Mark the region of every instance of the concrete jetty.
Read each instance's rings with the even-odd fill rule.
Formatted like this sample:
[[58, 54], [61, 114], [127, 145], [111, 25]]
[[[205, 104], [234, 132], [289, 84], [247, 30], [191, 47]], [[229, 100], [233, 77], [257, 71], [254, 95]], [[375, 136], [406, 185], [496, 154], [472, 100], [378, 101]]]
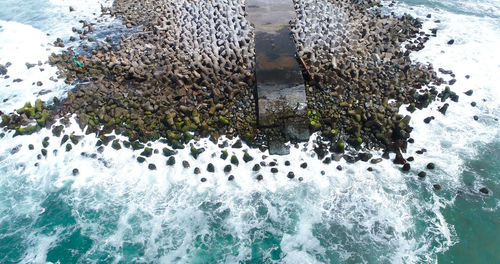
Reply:
[[[307, 102], [303, 77], [301, 69], [295, 55], [296, 50], [290, 29], [290, 21], [294, 19], [296, 15], [292, 0], [247, 0], [247, 7], [248, 17], [255, 28], [255, 44], [256, 64], [258, 125], [263, 128], [274, 127], [282, 128], [288, 138], [298, 140], [307, 140], [309, 136], [307, 113]], [[270, 142], [270, 154], [287, 154], [288, 151], [283, 151], [282, 142]]]

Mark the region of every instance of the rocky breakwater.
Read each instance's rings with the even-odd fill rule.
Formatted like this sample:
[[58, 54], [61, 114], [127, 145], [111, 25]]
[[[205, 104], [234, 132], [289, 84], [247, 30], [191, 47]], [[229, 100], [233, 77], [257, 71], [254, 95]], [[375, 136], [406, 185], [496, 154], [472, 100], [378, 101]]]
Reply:
[[293, 23], [292, 28], [298, 52], [308, 72], [308, 84], [307, 91], [310, 127], [314, 130], [319, 131], [321, 136], [317, 141], [317, 152], [323, 156], [327, 151], [342, 152], [349, 145], [355, 152], [362, 147], [373, 148], [380, 148], [398, 153], [405, 151], [412, 128], [408, 125], [411, 117], [397, 114], [401, 105], [410, 104], [409, 111], [427, 106], [439, 93], [433, 85], [440, 85], [444, 81], [438, 78], [431, 65], [423, 65], [412, 62], [409, 57], [410, 52], [421, 49], [432, 34], [421, 31], [421, 21], [409, 16], [382, 15], [378, 8], [379, 1], [333, 0], [328, 1], [310, 0], [294, 0], [298, 19]]
[[117, 47], [100, 41], [90, 55], [78, 56], [70, 50], [50, 57], [50, 62], [59, 67], [61, 77], [71, 82], [86, 80], [91, 82], [70, 93], [60, 109], [60, 115], [64, 116], [75, 113], [82, 128], [87, 127], [87, 133], [95, 132], [101, 136], [113, 131], [128, 136], [131, 141], [146, 141], [165, 137], [174, 147], [181, 148], [183, 143], [197, 136], [211, 136], [216, 139], [222, 134], [242, 136], [250, 142], [255, 136], [256, 119], [254, 93], [254, 52], [253, 31], [245, 16], [245, 5], [243, 0], [191, 1], [187, 0], [165, 1], [115, 1], [112, 9], [103, 9], [103, 12], [119, 16], [128, 27], [141, 26], [142, 31], [122, 38]]

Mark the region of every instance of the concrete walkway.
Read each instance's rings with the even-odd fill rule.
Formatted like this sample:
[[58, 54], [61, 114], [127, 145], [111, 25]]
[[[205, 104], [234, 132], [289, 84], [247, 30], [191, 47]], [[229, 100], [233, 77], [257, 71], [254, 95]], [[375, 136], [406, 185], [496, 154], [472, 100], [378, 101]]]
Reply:
[[289, 22], [294, 19], [296, 15], [292, 0], [247, 0], [247, 10], [249, 17], [255, 28], [257, 95], [258, 115], [259, 127], [281, 127], [290, 139], [307, 140], [309, 136], [307, 117], [307, 102], [303, 76], [295, 55], [296, 51], [294, 42], [291, 35]]

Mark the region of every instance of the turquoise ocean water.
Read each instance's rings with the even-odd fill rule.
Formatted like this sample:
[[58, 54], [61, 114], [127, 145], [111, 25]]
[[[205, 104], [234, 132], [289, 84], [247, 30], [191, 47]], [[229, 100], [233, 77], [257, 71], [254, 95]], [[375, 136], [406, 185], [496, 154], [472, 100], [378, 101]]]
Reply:
[[[438, 28], [438, 35], [427, 43], [425, 49], [413, 55], [414, 60], [454, 71], [458, 82], [451, 88], [460, 95], [460, 102], [451, 104], [445, 117], [437, 111], [440, 102], [414, 114], [412, 120], [414, 144], [409, 147], [407, 155], [415, 157], [411, 172], [404, 173], [389, 161], [374, 165], [366, 163], [347, 164], [343, 161], [325, 165], [312, 156], [311, 142], [292, 149], [291, 155], [283, 157], [267, 157], [264, 162], [277, 161], [279, 172], [275, 174], [263, 169], [264, 181], [257, 182], [251, 169], [254, 163], [242, 164], [232, 171], [236, 181], [228, 182], [223, 169], [227, 162], [218, 159], [221, 149], [206, 139], [196, 143], [207, 150], [195, 161], [187, 150], [179, 152], [175, 166], [169, 168], [161, 155], [153, 155], [146, 163], [155, 163], [158, 169], [152, 172], [134, 160], [140, 153], [122, 148], [119, 152], [107, 147], [102, 153], [95, 152], [95, 136], [85, 136], [69, 153], [59, 147], [61, 141], [46, 130], [29, 136], [15, 137], [8, 131], [0, 140], [0, 263], [332, 263], [500, 263], [500, 93], [498, 89], [500, 66], [500, 0], [484, 0], [404, 0], [384, 10], [400, 14], [409, 13], [424, 21], [424, 29]], [[0, 79], [0, 111], [10, 112], [35, 99], [49, 100], [55, 96], [64, 97], [70, 86], [49, 80], [57, 71], [44, 63], [50, 53], [59, 51], [49, 44], [59, 37], [67, 40], [80, 19], [95, 21], [101, 5], [110, 5], [109, 1], [43, 0], [0, 0], [0, 64], [13, 63], [8, 69], [9, 79]], [[39, 157], [42, 139], [50, 137], [47, 157]], [[84, 135], [77, 125], [72, 125], [64, 133]], [[209, 162], [215, 163], [216, 173], [208, 174], [205, 169]], [[249, 149], [249, 153], [258, 161], [262, 160], [260, 151]], [[286, 177], [289, 170], [305, 181], [290, 180]], [[227, 149], [241, 159], [244, 149]], [[436, 117], [429, 125], [421, 121], [430, 114]], [[422, 180], [415, 175], [421, 170], [427, 171], [427, 177]], [[436, 170], [425, 170], [428, 162], [436, 163]], [[27, 70], [25, 62], [43, 64]], [[162, 143], [152, 141], [152, 147], [161, 151]], [[203, 170], [202, 175], [195, 175], [192, 169], [197, 166]], [[181, 160], [189, 161], [191, 169], [182, 168]], [[117, 24], [112, 18], [102, 18], [105, 24]], [[428, 149], [424, 155], [415, 154], [421, 147]], [[462, 93], [471, 88], [474, 92], [471, 97]], [[432, 190], [435, 183], [443, 187], [438, 191]], [[308, 162], [307, 170], [300, 167], [302, 162]], [[484, 187], [488, 189], [488, 195], [478, 191]], [[24, 79], [19, 84], [11, 81], [16, 78]], [[207, 182], [201, 184], [200, 177], [207, 177]], [[69, 6], [74, 6], [75, 12], [68, 12]], [[76, 168], [80, 171], [76, 176], [71, 172]], [[42, 80], [43, 86], [31, 85]], [[454, 45], [445, 44], [454, 38]], [[34, 150], [27, 149], [33, 143]]]

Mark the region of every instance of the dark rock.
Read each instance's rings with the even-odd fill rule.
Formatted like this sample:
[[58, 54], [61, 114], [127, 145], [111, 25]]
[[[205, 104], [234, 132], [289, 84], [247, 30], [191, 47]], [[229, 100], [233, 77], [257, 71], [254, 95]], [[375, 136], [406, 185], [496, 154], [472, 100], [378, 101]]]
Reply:
[[301, 183], [303, 181], [303, 177], [299, 177], [298, 179]]
[[330, 164], [331, 162], [331, 158], [330, 157], [326, 157], [323, 161], [324, 164]]
[[323, 169], [320, 173], [321, 175], [325, 175], [326, 173]]
[[271, 172], [274, 173], [278, 173], [278, 169], [273, 167], [272, 169], [271, 167]]
[[435, 164], [433, 163], [428, 163], [426, 167], [428, 167], [426, 168], [431, 170], [435, 168]]
[[121, 146], [118, 140], [114, 140], [112, 143], [111, 147], [116, 150], [120, 150], [121, 148]]
[[409, 138], [408, 141], [408, 143], [414, 143], [415, 142], [413, 138]]
[[348, 163], [354, 163], [358, 160], [354, 157], [349, 155], [344, 155], [343, 157], [346, 161]]
[[435, 190], [441, 190], [441, 186], [438, 184], [434, 184], [433, 187]]
[[447, 44], [450, 45], [454, 44], [454, 39], [452, 39], [448, 41]]
[[424, 119], [424, 123], [428, 124], [429, 123], [436, 118], [433, 116], [429, 116], [431, 117], [428, 117]]
[[72, 145], [68, 143], [68, 145], [67, 143], [65, 148], [67, 153], [68, 152], [72, 150]]
[[228, 164], [228, 166], [227, 164], [224, 168], [224, 172], [226, 173], [228, 173], [232, 170], [232, 166]]
[[207, 171], [213, 173], [215, 170], [214, 165], [211, 163], [210, 162], [207, 166]]
[[421, 170], [418, 174], [419, 179], [420, 178], [422, 178], [426, 177], [426, 172], [422, 171]]
[[72, 175], [75, 176], [77, 176], [79, 174], [79, 170], [76, 168], [75, 167], [72, 171]]
[[406, 161], [403, 157], [401, 153], [396, 153], [395, 159], [393, 161], [394, 164], [398, 164], [402, 165], [406, 163]]
[[375, 158], [370, 161], [372, 165], [373, 164], [377, 164], [383, 161], [383, 159], [381, 158]]
[[483, 187], [479, 189], [480, 192], [484, 194], [488, 194], [489, 192], [489, 190], [485, 187]]
[[221, 159], [226, 160], [228, 156], [228, 152], [224, 150], [224, 152], [223, 150], [220, 156]]
[[402, 170], [407, 172], [408, 171], [411, 169], [411, 165], [409, 163], [405, 163], [402, 168]]
[[63, 145], [65, 143], [69, 140], [69, 136], [68, 135], [64, 135], [61, 140], [60, 146], [61, 145]]
[[64, 126], [62, 125], [58, 125], [60, 126], [54, 126], [52, 130], [52, 134], [57, 137], [59, 137], [61, 135], [62, 131], [64, 128]]
[[232, 146], [232, 148], [242, 148], [242, 142], [241, 140], [237, 140]]
[[42, 142], [42, 144], [43, 148], [47, 148], [49, 145], [49, 137], [45, 137]]
[[194, 174], [196, 174], [196, 175], [201, 173], [201, 171], [197, 166], [194, 170]]
[[152, 164], [148, 164], [148, 169], [151, 170], [156, 170], [156, 165], [151, 163]]
[[343, 169], [341, 165], [339, 165], [335, 168], [339, 171], [343, 171], [341, 170]]
[[201, 182], [206, 182], [208, 180], [205, 178], [201, 178]]
[[237, 157], [234, 155], [232, 155], [230, 160], [231, 164], [232, 164], [236, 166], [240, 165], [239, 164], [239, 161]]
[[444, 115], [445, 115], [447, 110], [449, 106], [449, 105], [450, 104], [446, 103], [441, 107], [440, 107], [438, 111], [442, 113]]
[[259, 171], [261, 168], [262, 167], [258, 164], [255, 164], [252, 169], [254, 171]]
[[304, 169], [306, 169], [308, 165], [306, 162], [303, 163], [299, 166]]
[[473, 94], [473, 90], [469, 90], [463, 93], [467, 95], [467, 96], [471, 96]]
[[4, 65], [0, 64], [0, 75], [6, 75], [8, 71], [6, 67]]
[[478, 104], [475, 102], [471, 102], [471, 106], [474, 107]]
[[290, 166], [291, 165], [290, 161], [286, 160], [288, 161], [285, 161], [284, 165], [285, 163], [285, 166]]
[[192, 156], [196, 159], [197, 159], [199, 155], [205, 151], [205, 149], [203, 148], [199, 148], [199, 149], [193, 146], [191, 146], [190, 151]]
[[374, 156], [370, 153], [359, 153], [358, 156], [358, 158], [364, 162], [366, 162], [372, 158]]
[[75, 10], [71, 5], [69, 8], [70, 13], [71, 12], [75, 11]]
[[174, 150], [172, 150], [170, 149], [165, 147], [165, 148], [162, 149], [163, 155], [167, 157], [169, 157], [174, 155], [178, 152]]
[[47, 156], [47, 150], [45, 149], [41, 149], [41, 153], [43, 156]]
[[255, 178], [259, 181], [263, 180], [263, 176], [260, 174]]
[[249, 154], [247, 153], [249, 152], [245, 152], [243, 157], [243, 161], [244, 159], [245, 163], [249, 163], [248, 162], [253, 160], [253, 157]]
[[153, 152], [152, 148], [146, 147], [145, 147], [143, 151], [140, 154], [141, 156], [150, 157], [152, 156]]
[[271, 162], [267, 165], [271, 167], [277, 166], [277, 163], [274, 161]]
[[176, 160], [174, 156], [170, 156], [167, 161], [166, 164], [169, 166], [173, 166], [176, 162]]
[[34, 145], [33, 144], [29, 144], [28, 147], [29, 150], [33, 150], [34, 149]]
[[473, 118], [476, 122], [479, 118], [478, 116], [474, 115]]
[[233, 181], [235, 177], [233, 176], [235, 175], [231, 175], [228, 177], [228, 181]]
[[368, 167], [367, 170], [367, 171], [371, 171], [369, 172], [373, 171], [373, 168], [372, 167]]
[[294, 172], [290, 171], [291, 172], [288, 172], [287, 176], [289, 179], [293, 179], [295, 177]]
[[146, 159], [144, 157], [140, 156], [136, 158], [138, 159], [136, 160], [140, 163], [146, 162], [145, 161]]
[[190, 166], [189, 162], [185, 160], [181, 162], [183, 163], [182, 164], [184, 168], [189, 168]]

